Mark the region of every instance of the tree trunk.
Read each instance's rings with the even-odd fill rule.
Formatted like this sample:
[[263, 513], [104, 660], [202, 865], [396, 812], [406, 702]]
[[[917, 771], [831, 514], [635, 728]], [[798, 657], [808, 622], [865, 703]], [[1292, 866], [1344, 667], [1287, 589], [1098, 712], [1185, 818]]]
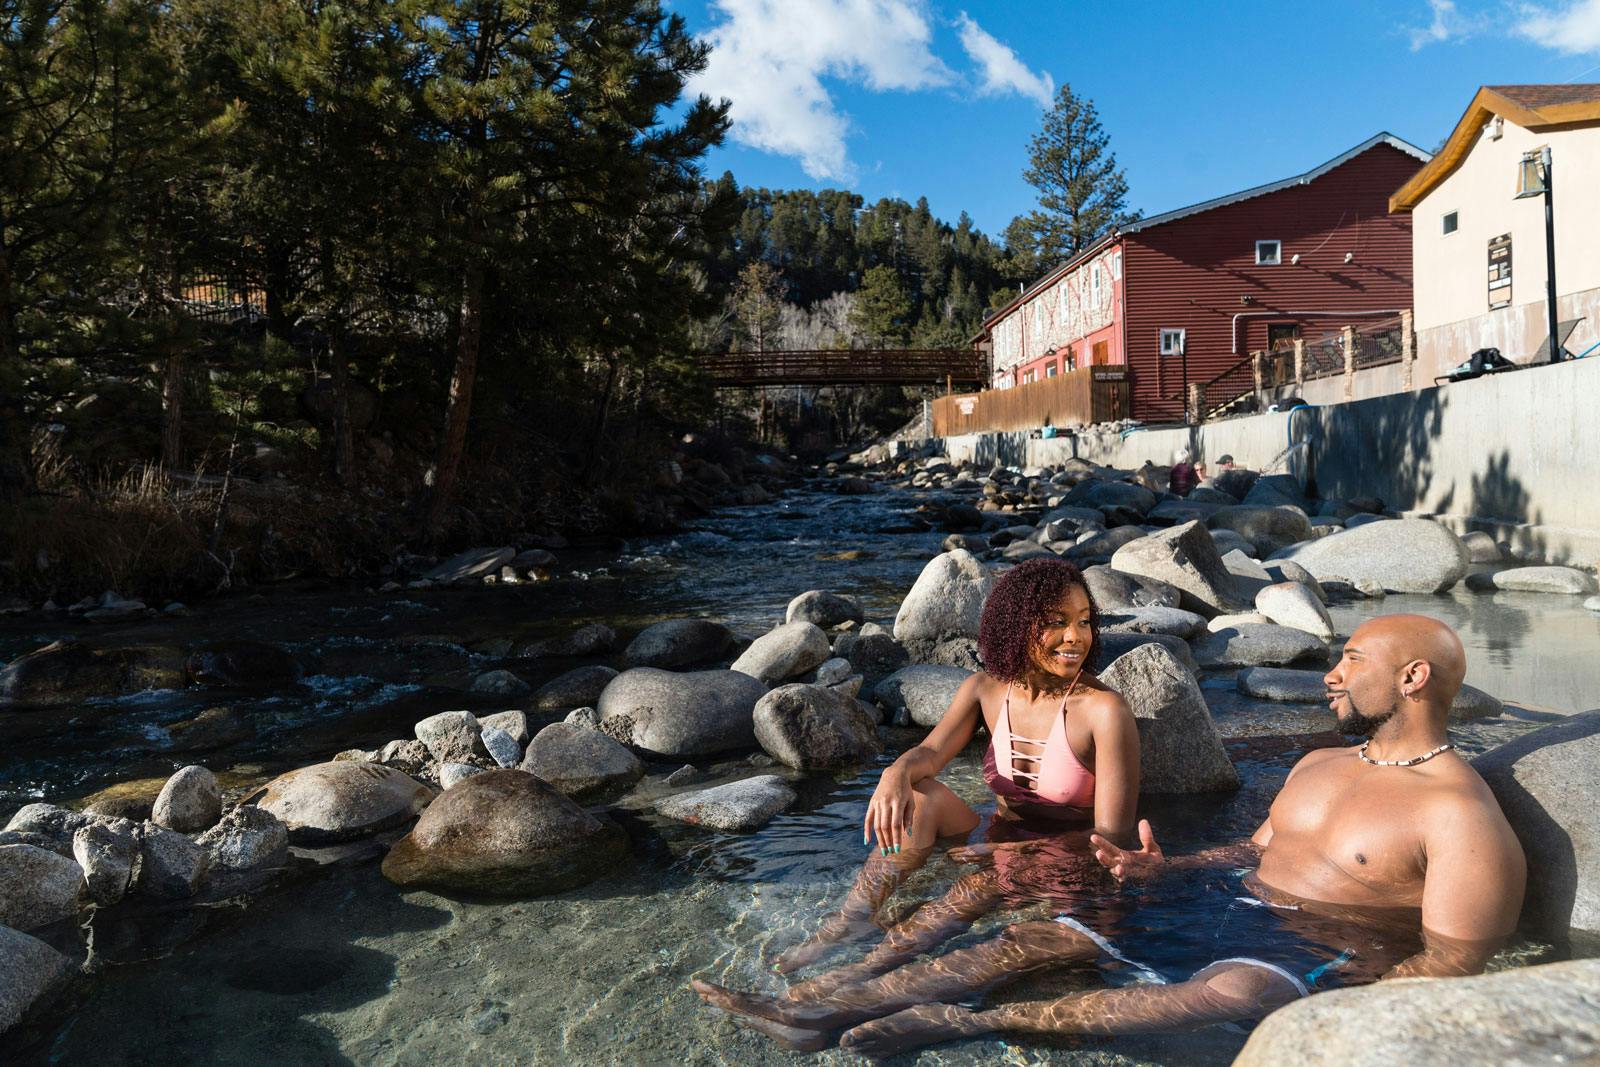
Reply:
[[180, 469], [182, 461], [182, 404], [184, 359], [181, 345], [175, 340], [168, 340], [172, 347], [164, 362], [162, 376], [162, 429], [161, 446], [162, 464], [169, 471]]
[[288, 250], [274, 242], [267, 250], [265, 258], [264, 298], [268, 332], [271, 336], [286, 342], [290, 340], [291, 328], [286, 308], [291, 295], [292, 285]]
[[[30, 434], [21, 396], [24, 375], [16, 329], [16, 309], [13, 296], [12, 277], [6, 248], [0, 243], [0, 501], [12, 502], [29, 493], [33, 487]], [[4, 239], [4, 228], [0, 226], [0, 242]]]
[[449, 391], [444, 428], [436, 454], [435, 475], [424, 524], [429, 536], [438, 532], [452, 496], [465, 446], [482, 331], [482, 302], [484, 283], [484, 270], [481, 264], [471, 262], [466, 269], [463, 281], [460, 320], [455, 363]]
[[334, 472], [341, 486], [351, 487], [355, 480], [353, 432], [349, 410], [349, 371], [347, 354], [347, 335], [341, 322], [332, 322], [330, 326], [329, 357], [334, 405]]
[[621, 361], [614, 355], [607, 355], [608, 371], [605, 384], [600, 397], [591, 436], [591, 445], [585, 467], [584, 484], [592, 486], [596, 480], [603, 451], [603, 439], [609, 416], [611, 404], [620, 371]]

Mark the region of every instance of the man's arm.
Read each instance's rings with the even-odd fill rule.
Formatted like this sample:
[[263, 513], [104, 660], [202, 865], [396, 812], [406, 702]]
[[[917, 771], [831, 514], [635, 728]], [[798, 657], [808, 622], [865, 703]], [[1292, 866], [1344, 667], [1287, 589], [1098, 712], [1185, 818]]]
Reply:
[[1429, 810], [1424, 821], [1425, 878], [1422, 905], [1424, 949], [1393, 967], [1384, 977], [1438, 977], [1477, 974], [1516, 928], [1525, 889], [1526, 865], [1521, 847], [1488, 789], [1479, 782], [1477, 787], [1442, 797]]

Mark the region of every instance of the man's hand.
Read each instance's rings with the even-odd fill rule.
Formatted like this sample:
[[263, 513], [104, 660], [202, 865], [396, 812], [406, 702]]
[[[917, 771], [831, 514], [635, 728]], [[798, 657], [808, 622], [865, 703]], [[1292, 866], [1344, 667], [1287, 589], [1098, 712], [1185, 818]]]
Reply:
[[1167, 862], [1153, 835], [1149, 820], [1140, 820], [1138, 827], [1140, 849], [1134, 850], [1121, 848], [1099, 834], [1092, 834], [1090, 838], [1096, 860], [1120, 881], [1148, 878], [1158, 873]]

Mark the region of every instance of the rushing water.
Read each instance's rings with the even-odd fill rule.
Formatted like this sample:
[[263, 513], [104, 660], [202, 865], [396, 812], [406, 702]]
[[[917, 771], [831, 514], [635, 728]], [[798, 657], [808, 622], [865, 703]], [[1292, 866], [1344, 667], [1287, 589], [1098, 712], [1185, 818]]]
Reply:
[[[769, 958], [809, 932], [842, 895], [862, 859], [859, 821], [879, 768], [917, 735], [899, 731], [878, 767], [793, 778], [801, 802], [756, 834], [726, 836], [660, 819], [649, 810], [670, 767], [658, 767], [616, 810], [635, 843], [631, 866], [571, 893], [517, 902], [461, 900], [392, 887], [368, 856], [322, 867], [249, 900], [155, 914], [109, 912], [94, 919], [96, 977], [14, 1056], [22, 1062], [211, 1063], [625, 1063], [748, 1064], [848, 1060], [837, 1049], [812, 1057], [789, 1053], [705, 1007], [686, 985], [696, 975], [741, 988], [779, 990]], [[118, 640], [186, 644], [238, 636], [287, 644], [316, 667], [300, 685], [277, 693], [145, 694], [86, 708], [0, 716], [0, 818], [35, 798], [68, 803], [127, 779], [160, 779], [187, 762], [204, 762], [239, 792], [289, 767], [409, 734], [412, 722], [449, 707], [497, 710], [502, 701], [463, 692], [473, 675], [502, 663], [474, 649], [495, 638], [534, 639], [599, 619], [626, 630], [679, 614], [717, 618], [752, 636], [780, 620], [787, 600], [809, 587], [856, 595], [871, 618], [888, 621], [941, 535], [896, 532], [923, 495], [897, 491], [864, 498], [800, 491], [771, 506], [731, 510], [682, 535], [632, 543], [621, 553], [564, 556], [573, 573], [530, 587], [376, 595], [335, 589], [282, 590], [204, 605], [193, 618], [155, 620], [117, 632]], [[1457, 625], [1469, 647], [1470, 682], [1529, 709], [1451, 730], [1468, 755], [1540, 724], [1541, 709], [1582, 710], [1597, 689], [1596, 622], [1571, 598], [1464, 594], [1363, 601], [1334, 611], [1342, 633], [1377, 612], [1424, 611]], [[1219, 677], [1205, 691], [1245, 781], [1240, 793], [1150, 806], [1169, 853], [1242, 838], [1254, 829], [1295, 758], [1331, 738], [1325, 708], [1248, 702]], [[1097, 1062], [1227, 1063], [1244, 1038], [1210, 1030], [1198, 1035], [1072, 1042], [1080, 1057]], [[905, 1059], [912, 1063], [1042, 1063], [1060, 1055], [1061, 1043], [988, 1039], [948, 1044]], [[218, 704], [232, 708], [255, 734], [201, 755], [172, 752], [170, 726]], [[0, 630], [0, 660], [84, 629], [76, 622], [25, 620]], [[939, 894], [962, 869], [938, 855], [896, 895], [897, 906]], [[1042, 995], [1097, 983], [1093, 970], [1081, 967], [1019, 982], [996, 996]], [[944, 776], [980, 810], [988, 799], [971, 749]], [[573, 665], [508, 663], [536, 685]], [[1031, 913], [1013, 908], [982, 919], [968, 941]], [[1525, 946], [1496, 965], [1537, 956], [1538, 946]], [[1184, 914], [1167, 909], [1174, 938]]]

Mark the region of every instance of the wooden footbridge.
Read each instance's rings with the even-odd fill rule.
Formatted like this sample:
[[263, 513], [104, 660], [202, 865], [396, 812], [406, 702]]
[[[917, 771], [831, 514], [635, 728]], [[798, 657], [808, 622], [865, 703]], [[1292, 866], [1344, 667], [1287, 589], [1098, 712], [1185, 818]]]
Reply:
[[849, 349], [738, 351], [701, 356], [700, 365], [717, 387], [748, 387], [772, 385], [983, 385], [988, 374], [983, 355], [969, 348], [938, 349]]

